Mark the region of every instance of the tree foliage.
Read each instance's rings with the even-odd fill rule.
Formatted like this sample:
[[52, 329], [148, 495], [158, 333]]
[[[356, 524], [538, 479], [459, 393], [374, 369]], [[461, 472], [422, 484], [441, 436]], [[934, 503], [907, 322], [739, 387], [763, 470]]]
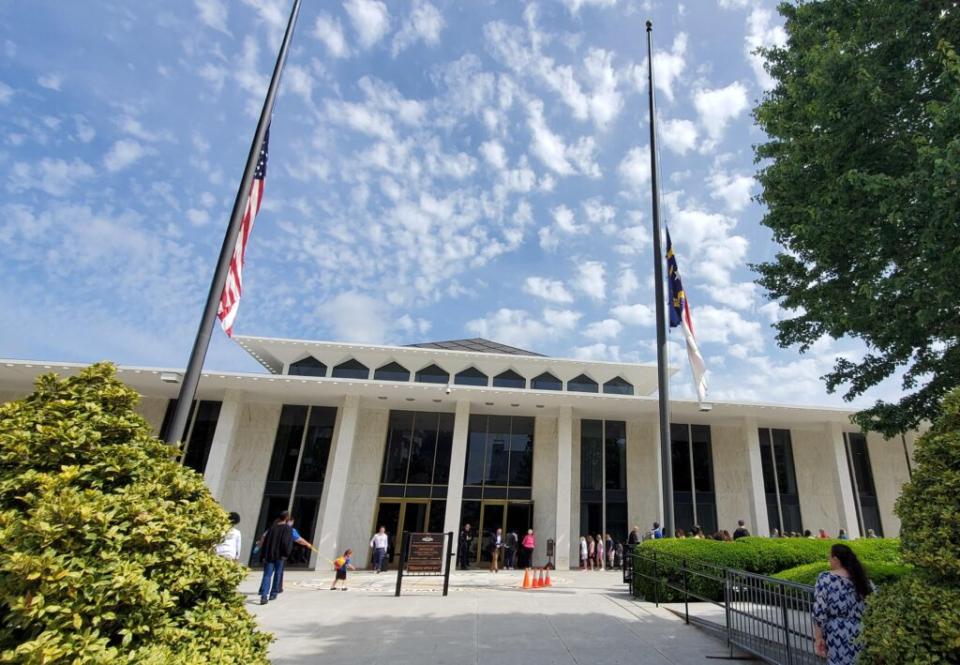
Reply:
[[880, 664], [921, 663], [960, 663], [960, 389], [956, 389], [943, 400], [943, 414], [917, 443], [915, 458], [917, 463], [912, 479], [905, 487], [895, 509], [902, 522], [901, 533], [902, 559], [913, 565], [913, 572], [895, 583], [885, 587], [869, 599], [863, 634], [866, 646], [860, 662]]
[[113, 365], [99, 363], [66, 380], [48, 374], [37, 379], [35, 393], [22, 400], [0, 405], [0, 622], [0, 661], [26, 663], [198, 663], [264, 663], [269, 636], [258, 631], [236, 588], [246, 573], [243, 567], [213, 554], [213, 547], [228, 529], [228, 517], [210, 494], [199, 475], [174, 461], [169, 447], [152, 437], [149, 425], [133, 410], [140, 396], [115, 379]]
[[869, 350], [861, 360], [840, 359], [824, 379], [830, 392], [843, 385], [849, 401], [902, 368], [905, 395], [898, 404], [880, 401], [856, 416], [859, 426], [891, 436], [936, 416], [942, 396], [960, 382], [960, 299], [956, 297], [957, 269], [960, 264], [960, 57], [960, 3], [953, 0], [824, 0], [780, 5], [788, 40], [784, 47], [761, 49], [768, 70], [777, 82], [756, 107], [754, 117], [770, 139], [755, 148], [762, 191], [758, 199], [768, 207], [763, 222], [785, 249], [769, 262], [756, 265], [758, 283], [793, 316], [776, 324], [780, 346], [799, 345], [802, 352], [823, 335], [861, 338]]

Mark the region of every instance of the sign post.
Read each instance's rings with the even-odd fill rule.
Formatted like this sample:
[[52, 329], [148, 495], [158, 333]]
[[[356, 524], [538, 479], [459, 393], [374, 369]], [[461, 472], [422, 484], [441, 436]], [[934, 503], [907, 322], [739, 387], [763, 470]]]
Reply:
[[[395, 596], [400, 596], [403, 576], [444, 576], [443, 596], [448, 595], [450, 569], [453, 532], [441, 533], [415, 533], [403, 532], [402, 541], [397, 577]], [[447, 556], [444, 562], [444, 538], [447, 542]]]

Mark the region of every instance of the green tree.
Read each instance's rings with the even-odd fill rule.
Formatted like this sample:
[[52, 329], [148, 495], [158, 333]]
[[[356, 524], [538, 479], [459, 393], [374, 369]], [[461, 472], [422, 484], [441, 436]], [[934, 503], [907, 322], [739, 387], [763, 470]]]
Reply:
[[258, 631], [236, 587], [245, 576], [245, 568], [215, 555], [212, 549], [229, 527], [227, 516], [208, 491], [200, 475], [173, 460], [170, 448], [152, 436], [148, 423], [133, 411], [140, 397], [116, 379], [113, 365], [97, 364], [71, 378], [59, 379], [53, 374], [39, 377], [34, 393], [24, 399], [0, 405], [0, 589], [0, 661], [24, 663], [265, 663], [269, 636]]
[[881, 586], [879, 591], [869, 597], [863, 632], [865, 649], [860, 661], [865, 664], [942, 663], [960, 663], [960, 388], [945, 397], [941, 415], [930, 430], [918, 441], [916, 449], [916, 469], [895, 506], [901, 521], [902, 560], [913, 565], [913, 572], [896, 582]]
[[942, 396], [960, 382], [960, 304], [956, 291], [960, 252], [960, 60], [955, 49], [960, 42], [960, 4], [955, 0], [826, 0], [779, 5], [789, 40], [783, 48], [761, 49], [767, 69], [777, 82], [756, 107], [754, 117], [770, 139], [755, 148], [762, 191], [758, 199], [768, 207], [763, 222], [785, 249], [769, 262], [756, 265], [758, 283], [793, 316], [776, 324], [780, 346], [799, 345], [802, 352], [823, 335], [862, 338], [869, 351], [861, 360], [841, 359], [824, 378], [829, 392], [845, 385], [844, 399], [851, 400], [902, 368], [905, 395], [898, 404], [880, 401], [855, 416], [859, 426], [893, 436], [937, 415]]

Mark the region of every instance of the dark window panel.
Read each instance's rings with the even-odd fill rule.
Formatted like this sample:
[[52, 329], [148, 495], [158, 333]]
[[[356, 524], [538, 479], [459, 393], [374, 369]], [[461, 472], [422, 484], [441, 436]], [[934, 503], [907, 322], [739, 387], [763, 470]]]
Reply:
[[[169, 399], [167, 408], [159, 430], [158, 438], [164, 442], [166, 439], [167, 433], [171, 424], [178, 400], [176, 399]], [[197, 401], [192, 401], [186, 422], [188, 428], [193, 416], [194, 411], [196, 407]], [[182, 435], [186, 437], [186, 432]]]
[[690, 471], [689, 429], [687, 425], [671, 424], [671, 438], [672, 442], [671, 449], [673, 485], [675, 492], [689, 492], [693, 489]]
[[290, 364], [288, 371], [288, 375], [315, 376], [322, 377], [326, 375], [326, 366], [317, 359], [312, 356], [307, 357]]
[[699, 525], [707, 536], [714, 534], [718, 529], [716, 510], [716, 506], [713, 494], [702, 493], [697, 492], [697, 518]]
[[509, 479], [510, 487], [528, 487], [532, 485], [533, 450], [534, 432], [534, 418], [526, 417], [512, 417], [510, 444]]
[[410, 379], [410, 373], [407, 369], [395, 362], [391, 362], [376, 369], [374, 375], [374, 380], [382, 380], [408, 382]]
[[292, 482], [295, 474], [298, 457], [306, 423], [308, 406], [298, 405], [284, 405], [281, 414], [274, 446], [270, 469], [268, 473], [268, 480]]
[[611, 394], [634, 395], [634, 386], [622, 378], [618, 376], [603, 384], [603, 392], [607, 394]]
[[300, 484], [309, 482], [322, 483], [325, 479], [325, 473], [327, 466], [337, 411], [336, 407], [311, 407], [303, 453], [297, 482], [298, 486], [298, 494]]
[[796, 494], [797, 489], [790, 431], [786, 429], [774, 429], [772, 432], [779, 490], [781, 495]]
[[861, 433], [852, 433], [848, 434], [853, 466], [860, 495], [865, 496], [875, 497], [876, 494], [865, 436]]
[[603, 485], [602, 477], [603, 469], [603, 421], [583, 419], [581, 423], [581, 490], [601, 490]]
[[414, 425], [411, 443], [411, 452], [409, 470], [407, 480], [407, 484], [430, 484], [432, 479], [437, 437], [437, 425], [439, 414], [435, 413], [416, 413], [414, 420]]
[[568, 391], [584, 392], [593, 393], [597, 393], [599, 390], [598, 383], [586, 375], [582, 374], [567, 381], [567, 387]]
[[486, 447], [487, 416], [470, 416], [467, 447], [466, 464], [464, 484], [475, 486], [483, 484]]
[[410, 452], [410, 443], [413, 425], [414, 412], [398, 411], [391, 411], [388, 430], [387, 446], [383, 468], [382, 482], [402, 484], [406, 483], [406, 478]]
[[713, 491], [712, 462], [710, 439], [710, 427], [706, 425], [691, 425], [691, 432], [693, 451], [693, 467], [695, 488], [697, 492], [708, 492]]
[[473, 367], [470, 367], [456, 374], [454, 384], [461, 385], [487, 386], [489, 380], [488, 376], [479, 370]]
[[507, 485], [508, 481], [510, 434], [510, 417], [502, 416], [490, 416], [488, 423], [486, 471], [485, 472], [485, 485]]
[[431, 364], [417, 372], [415, 378], [416, 382], [429, 383], [436, 383], [443, 384], [449, 382], [449, 374], [441, 368], [435, 364]]
[[606, 481], [605, 485], [607, 490], [626, 490], [626, 424], [622, 421], [605, 421], [605, 477]]
[[190, 435], [190, 440], [183, 458], [183, 464], [202, 474], [205, 470], [215, 431], [221, 406], [221, 401], [201, 401], [196, 409], [196, 415]]
[[369, 368], [355, 359], [350, 359], [332, 368], [331, 376], [337, 378], [369, 379]]
[[493, 387], [519, 388], [526, 388], [526, 380], [523, 376], [512, 370], [507, 370], [493, 378]]
[[562, 381], [547, 371], [532, 379], [531, 387], [536, 390], [549, 390], [558, 391], [562, 390]]
[[764, 490], [766, 494], [776, 498], [776, 485], [774, 477], [774, 470], [771, 446], [770, 430], [766, 428], [762, 428], [758, 430], [760, 446], [761, 463], [764, 485]]
[[437, 447], [434, 470], [433, 481], [434, 485], [447, 485], [449, 477], [454, 421], [454, 415], [444, 413], [439, 415], [438, 429]]

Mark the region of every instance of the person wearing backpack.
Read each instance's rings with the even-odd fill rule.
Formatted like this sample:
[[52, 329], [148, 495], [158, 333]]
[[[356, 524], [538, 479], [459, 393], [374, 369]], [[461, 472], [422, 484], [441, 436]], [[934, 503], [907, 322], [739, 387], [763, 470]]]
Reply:
[[347, 570], [356, 570], [351, 564], [352, 550], [347, 549], [343, 555], [334, 560], [333, 564], [335, 571], [335, 580], [329, 590], [337, 590], [338, 584], [342, 582], [341, 590], [347, 590], [346, 584], [347, 574]]
[[270, 600], [276, 599], [282, 584], [284, 564], [293, 551], [293, 541], [292, 528], [286, 519], [286, 515], [276, 520], [263, 536], [260, 553], [264, 566], [263, 576], [260, 587], [260, 604], [264, 605]]

